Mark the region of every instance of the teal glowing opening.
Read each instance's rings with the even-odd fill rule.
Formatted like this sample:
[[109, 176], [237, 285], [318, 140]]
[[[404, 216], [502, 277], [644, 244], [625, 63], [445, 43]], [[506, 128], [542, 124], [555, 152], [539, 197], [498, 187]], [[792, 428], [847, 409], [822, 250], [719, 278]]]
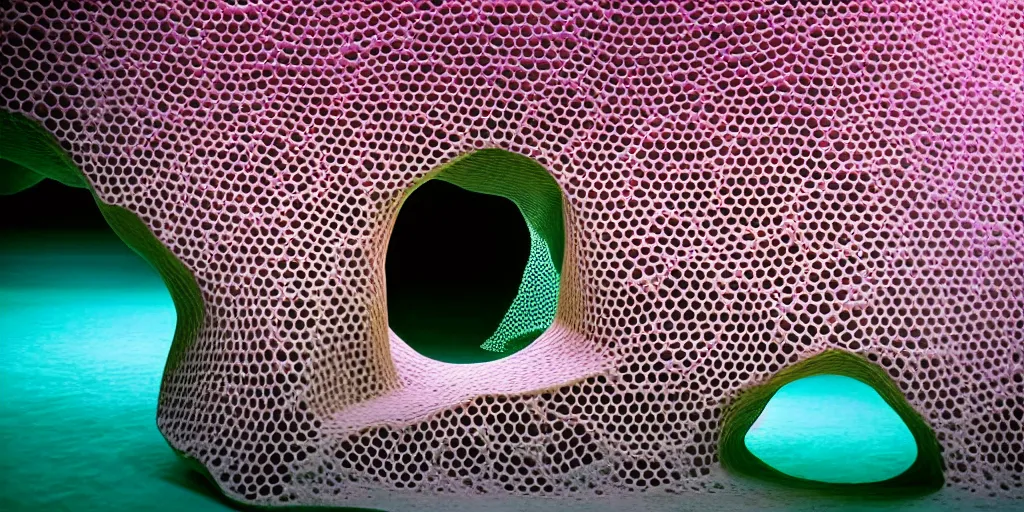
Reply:
[[[418, 189], [443, 190], [434, 183], [424, 187], [431, 180], [456, 186], [461, 192], [488, 196], [516, 209], [520, 229], [525, 225], [529, 240], [528, 254], [514, 271], [518, 284], [514, 294], [501, 291], [497, 278], [491, 290], [485, 276], [481, 284], [485, 291], [473, 290], [474, 296], [438, 283], [417, 303], [393, 293], [392, 265], [395, 260], [418, 257], [420, 251], [445, 250], [444, 244], [424, 243], [411, 251], [403, 240], [390, 242], [387, 256], [388, 276], [389, 324], [398, 336], [423, 355], [446, 362], [469, 363], [488, 361], [507, 356], [526, 347], [552, 324], [557, 313], [564, 247], [563, 194], [552, 176], [537, 162], [527, 157], [499, 149], [484, 149], [461, 156], [434, 170], [408, 190], [402, 198], [396, 222], [403, 222], [407, 201], [412, 211]], [[472, 246], [475, 238], [499, 228], [490, 227], [484, 219], [476, 219], [478, 227], [465, 232], [464, 241]], [[459, 224], [474, 212], [459, 212], [437, 218], [438, 223]], [[465, 320], [461, 326], [444, 325], [437, 317], [454, 315]], [[437, 268], [423, 265], [417, 272], [438, 272]], [[497, 315], [491, 315], [488, 304], [496, 304]], [[478, 253], [475, 257], [487, 258], [503, 256]], [[395, 254], [400, 245], [407, 254]], [[410, 314], [409, 308], [419, 310]], [[420, 215], [419, 211], [406, 215]]]
[[786, 384], [776, 392], [745, 436], [744, 441], [747, 448], [753, 455], [775, 469], [789, 476], [820, 482], [850, 484], [881, 482], [902, 474], [914, 464], [918, 454], [914, 436], [899, 416], [872, 387], [854, 378], [828, 374], [806, 377]]

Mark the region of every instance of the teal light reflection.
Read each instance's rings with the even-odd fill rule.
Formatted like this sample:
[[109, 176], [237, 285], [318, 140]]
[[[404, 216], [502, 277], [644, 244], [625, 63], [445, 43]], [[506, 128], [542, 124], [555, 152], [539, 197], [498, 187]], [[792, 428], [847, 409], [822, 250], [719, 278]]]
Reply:
[[917, 448], [914, 438], [904, 422], [871, 386], [853, 378], [835, 375], [817, 375], [794, 381], [779, 389], [745, 436], [744, 441], [748, 450], [768, 465], [790, 476], [829, 483], [865, 483], [882, 481], [899, 475], [911, 466], [917, 457]]
[[0, 245], [0, 476], [0, 510], [229, 510], [206, 483], [178, 460], [155, 427], [156, 407], [161, 377], [176, 322], [175, 308], [158, 274], [111, 233], [4, 233]]

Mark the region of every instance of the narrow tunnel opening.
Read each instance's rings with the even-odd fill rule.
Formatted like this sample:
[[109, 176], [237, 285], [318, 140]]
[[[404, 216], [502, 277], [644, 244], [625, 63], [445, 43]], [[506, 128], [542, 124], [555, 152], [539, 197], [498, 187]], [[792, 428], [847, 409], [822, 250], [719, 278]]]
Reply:
[[389, 321], [392, 330], [415, 350], [431, 358], [448, 362], [480, 362], [504, 357], [502, 353], [483, 349], [481, 345], [495, 330], [516, 296], [530, 252], [530, 234], [522, 215], [514, 203], [503, 197], [472, 192], [440, 180], [431, 180], [418, 187], [406, 200], [395, 223], [388, 248], [386, 266]]
[[406, 192], [391, 232], [385, 264], [389, 327], [408, 345], [426, 357], [449, 363], [475, 363], [506, 357], [528, 346], [553, 323], [558, 306], [565, 239], [562, 191], [551, 175], [537, 162], [525, 156], [498, 149], [485, 149], [458, 157]]

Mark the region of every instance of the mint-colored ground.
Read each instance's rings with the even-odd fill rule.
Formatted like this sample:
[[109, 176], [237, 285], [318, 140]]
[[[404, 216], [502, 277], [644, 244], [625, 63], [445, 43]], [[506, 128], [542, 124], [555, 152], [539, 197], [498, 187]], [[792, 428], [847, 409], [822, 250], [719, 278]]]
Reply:
[[887, 480], [902, 473], [912, 465], [917, 456], [917, 447], [913, 436], [903, 421], [872, 387], [856, 379], [835, 375], [815, 375], [791, 382], [778, 390], [745, 436], [745, 444], [754, 455], [777, 470], [794, 477], [832, 483], [866, 483]]
[[[160, 379], [175, 323], [174, 307], [157, 274], [109, 232], [90, 235], [59, 233], [31, 235], [0, 233], [0, 511], [190, 511], [229, 510], [214, 488], [177, 459], [155, 428], [155, 409]], [[713, 510], [723, 512], [754, 510], [807, 512], [822, 510], [943, 512], [957, 510], [1024, 510], [1024, 503], [990, 499], [949, 489], [933, 495], [901, 500], [876, 500], [834, 497], [743, 480], [718, 472], [716, 478], [727, 485], [708, 494], [607, 496], [597, 500], [566, 500], [478, 497], [411, 498], [394, 495], [378, 508], [394, 511], [536, 511], [581, 512], [634, 510], [676, 512]]]
[[41, 235], [1, 233], [0, 246], [0, 510], [229, 510], [209, 484], [179, 461], [158, 432], [154, 421], [160, 381], [175, 325], [175, 310], [167, 291], [156, 272], [112, 234], [48, 233]]

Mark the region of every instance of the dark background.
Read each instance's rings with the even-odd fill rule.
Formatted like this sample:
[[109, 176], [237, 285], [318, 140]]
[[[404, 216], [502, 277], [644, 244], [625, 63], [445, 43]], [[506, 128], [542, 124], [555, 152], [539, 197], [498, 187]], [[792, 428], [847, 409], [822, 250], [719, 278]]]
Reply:
[[[389, 325], [400, 337], [423, 354], [448, 362], [475, 362], [495, 359], [501, 356], [478, 347], [493, 333], [516, 295], [529, 254], [529, 235], [523, 216], [512, 202], [502, 197], [474, 193], [440, 180], [430, 180], [411, 194], [399, 213], [389, 244], [386, 264]], [[28, 189], [9, 196], [0, 196], [0, 244], [13, 240], [17, 232], [29, 232], [58, 241], [66, 240], [70, 233], [114, 236], [101, 215], [89, 191], [72, 187], [47, 179]]]
[[61, 230], [110, 231], [99, 211], [89, 190], [71, 187], [53, 180], [45, 179], [35, 186], [12, 195], [0, 195], [0, 230]]
[[529, 254], [530, 240], [525, 221], [515, 204], [503, 197], [474, 193], [440, 180], [430, 180], [412, 193], [400, 210], [388, 247], [386, 267], [390, 327], [404, 340], [424, 355], [451, 362], [474, 362], [494, 359], [501, 356], [478, 348], [493, 333], [516, 295]]

